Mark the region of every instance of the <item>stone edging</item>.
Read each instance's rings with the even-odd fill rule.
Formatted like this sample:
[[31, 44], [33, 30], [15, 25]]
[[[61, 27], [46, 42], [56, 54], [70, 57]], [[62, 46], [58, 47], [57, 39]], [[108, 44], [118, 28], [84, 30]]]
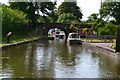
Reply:
[[108, 55], [119, 60], [120, 60], [120, 54], [117, 54], [114, 50], [106, 48], [100, 46], [96, 46], [87, 42], [84, 42], [83, 45], [87, 45], [88, 46], [99, 52], [105, 53], [105, 55]]
[[40, 38], [32, 40], [27, 41], [23, 41], [16, 43], [8, 44], [4, 46], [0, 46], [0, 50], [2, 47], [2, 49], [9, 48], [10, 47], [19, 45], [32, 42], [34, 41], [43, 40], [48, 40], [50, 38], [46, 37], [43, 37], [45, 38]]

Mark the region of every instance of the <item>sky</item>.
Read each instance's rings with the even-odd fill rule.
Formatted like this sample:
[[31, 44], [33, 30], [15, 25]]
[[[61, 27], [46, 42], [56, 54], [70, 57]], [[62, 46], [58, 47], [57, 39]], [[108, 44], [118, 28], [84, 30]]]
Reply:
[[[101, 2], [100, 1], [102, 0], [77, 0], [77, 6], [79, 6], [82, 11], [83, 15], [83, 19], [81, 20], [87, 20], [87, 17], [91, 15], [93, 13], [99, 13], [99, 9], [100, 9]], [[58, 1], [57, 4], [60, 5], [62, 1], [65, 1], [63, 0], [56, 0]]]
[[[83, 19], [81, 20], [87, 20], [87, 17], [91, 15], [93, 13], [99, 13], [100, 5], [100, 1], [102, 0], [77, 0], [77, 6], [79, 6], [83, 14]], [[57, 6], [58, 6], [65, 0], [57, 0]], [[7, 4], [8, 0], [0, 0], [0, 2]]]

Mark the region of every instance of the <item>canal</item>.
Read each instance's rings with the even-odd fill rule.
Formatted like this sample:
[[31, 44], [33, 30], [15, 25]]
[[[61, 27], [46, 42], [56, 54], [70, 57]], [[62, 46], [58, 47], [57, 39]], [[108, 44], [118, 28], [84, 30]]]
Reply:
[[0, 75], [1, 78], [114, 78], [119, 76], [120, 68], [120, 67], [117, 60], [114, 59], [95, 51], [90, 48], [83, 45], [72, 45], [66, 44], [65, 45], [64, 40], [55, 40], [51, 41], [38, 41], [30, 43], [17, 46], [5, 49], [2, 52], [2, 75]]

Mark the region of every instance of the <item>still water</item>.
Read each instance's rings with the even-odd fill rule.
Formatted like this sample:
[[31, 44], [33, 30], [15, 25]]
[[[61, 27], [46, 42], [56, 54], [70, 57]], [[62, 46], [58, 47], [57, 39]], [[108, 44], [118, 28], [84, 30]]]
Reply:
[[26, 44], [13, 47], [6, 49], [2, 51], [2, 75], [0, 75], [0, 77], [5, 78], [114, 78], [119, 76], [120, 68], [120, 67], [118, 64], [117, 60], [111, 58], [95, 51], [83, 45], [72, 45], [66, 44], [65, 45], [64, 40], [55, 40], [53, 41], [39, 41]]

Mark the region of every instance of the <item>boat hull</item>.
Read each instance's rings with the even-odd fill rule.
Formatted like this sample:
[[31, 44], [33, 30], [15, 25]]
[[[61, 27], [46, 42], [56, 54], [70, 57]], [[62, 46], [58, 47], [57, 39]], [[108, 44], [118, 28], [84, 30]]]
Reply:
[[64, 39], [64, 35], [56, 35], [56, 37], [60, 39]]
[[48, 37], [48, 40], [54, 40], [54, 37]]
[[71, 44], [81, 44], [82, 46], [82, 41], [80, 40], [69, 40], [68, 42]]

